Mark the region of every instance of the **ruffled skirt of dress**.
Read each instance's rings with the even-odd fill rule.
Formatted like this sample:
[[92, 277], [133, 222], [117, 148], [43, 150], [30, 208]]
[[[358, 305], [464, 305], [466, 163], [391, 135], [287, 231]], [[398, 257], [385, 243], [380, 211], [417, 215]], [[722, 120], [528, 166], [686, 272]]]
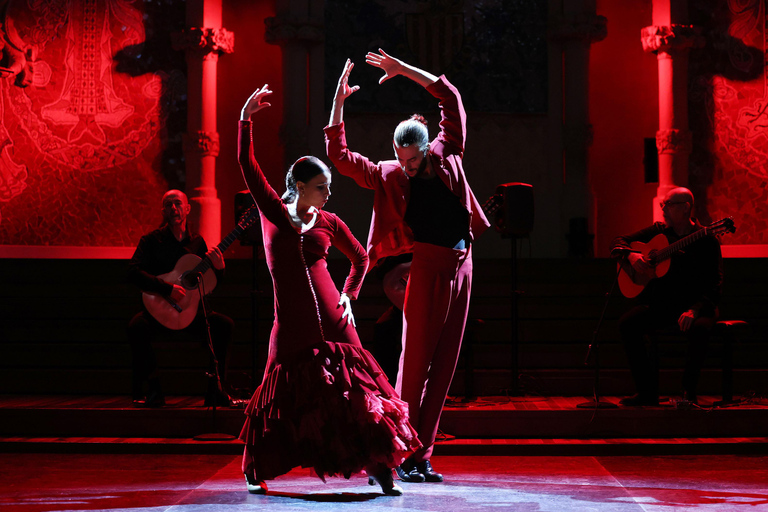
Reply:
[[315, 347], [289, 364], [279, 364], [264, 377], [245, 410], [247, 417], [240, 435], [245, 444], [242, 470], [259, 481], [269, 480], [286, 473], [296, 467], [311, 467], [322, 480], [327, 476], [349, 476], [367, 468], [397, 466], [412, 452], [421, 446], [415, 431], [408, 421], [408, 404], [399, 399], [377, 362], [367, 350], [350, 344], [326, 342]]

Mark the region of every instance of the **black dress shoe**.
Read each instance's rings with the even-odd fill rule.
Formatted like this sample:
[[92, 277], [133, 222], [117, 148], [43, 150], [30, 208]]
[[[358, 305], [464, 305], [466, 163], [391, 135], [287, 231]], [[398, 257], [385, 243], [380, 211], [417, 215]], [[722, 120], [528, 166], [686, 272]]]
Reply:
[[214, 394], [206, 394], [204, 401], [204, 407], [213, 407], [214, 405], [217, 407], [229, 407], [232, 405], [232, 401], [230, 397], [226, 393], [218, 392]]
[[424, 461], [416, 464], [416, 467], [419, 472], [424, 475], [425, 480], [428, 482], [443, 482], [444, 479], [442, 474], [435, 472], [429, 460]]
[[164, 407], [166, 404], [163, 393], [154, 392], [150, 392], [147, 396], [141, 399], [133, 400], [133, 404], [135, 407], [148, 408]]
[[396, 467], [395, 471], [399, 479], [404, 482], [420, 483], [425, 481], [425, 477], [417, 468], [411, 459], [406, 459], [401, 465]]
[[245, 476], [247, 489], [250, 494], [266, 494], [268, 491], [268, 487], [264, 481], [256, 481], [254, 477], [250, 477], [246, 474]]
[[619, 403], [625, 406], [659, 406], [659, 401], [658, 397], [653, 396], [649, 396], [638, 394], [637, 394], [621, 399]]

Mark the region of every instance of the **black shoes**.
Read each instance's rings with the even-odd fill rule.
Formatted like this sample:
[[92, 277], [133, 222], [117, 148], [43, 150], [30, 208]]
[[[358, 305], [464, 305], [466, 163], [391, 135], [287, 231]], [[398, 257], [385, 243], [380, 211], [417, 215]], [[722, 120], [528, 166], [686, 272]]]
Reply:
[[404, 482], [410, 482], [419, 483], [425, 481], [425, 476], [421, 473], [419, 471], [413, 461], [409, 458], [404, 461], [401, 465], [396, 467], [395, 470], [399, 479]]
[[250, 494], [266, 494], [268, 490], [266, 483], [262, 481], [257, 481], [252, 477], [246, 474], [245, 476], [247, 489]]
[[639, 394], [636, 394], [620, 400], [619, 404], [626, 406], [659, 406], [659, 400], [657, 396], [651, 396]]
[[213, 393], [208, 393], [205, 395], [204, 404], [205, 407], [213, 407], [214, 405], [217, 407], [233, 407], [233, 401], [231, 397], [226, 393], [219, 391], [217, 391]]
[[166, 405], [164, 395], [160, 392], [155, 391], [147, 394], [147, 396], [143, 398], [133, 400], [133, 404], [135, 407], [148, 408], [153, 408], [162, 407]]
[[401, 465], [395, 468], [397, 474], [400, 479], [405, 482], [413, 482], [417, 483], [424, 482], [443, 482], [444, 479], [442, 474], [435, 472], [429, 460], [426, 460], [415, 464], [412, 459], [408, 458]]
[[434, 471], [429, 460], [424, 461], [416, 464], [417, 471], [422, 474], [427, 482], [443, 482], [443, 475]]

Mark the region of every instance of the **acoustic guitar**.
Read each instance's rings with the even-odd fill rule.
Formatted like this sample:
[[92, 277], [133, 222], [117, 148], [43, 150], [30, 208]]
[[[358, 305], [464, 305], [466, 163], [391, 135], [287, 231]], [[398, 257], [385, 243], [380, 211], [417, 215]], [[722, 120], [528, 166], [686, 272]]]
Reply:
[[651, 281], [666, 274], [669, 269], [671, 256], [692, 243], [707, 236], [720, 236], [726, 233], [732, 233], [736, 230], [732, 216], [728, 217], [700, 229], [672, 244], [668, 240], [664, 234], [657, 235], [647, 243], [633, 242], [629, 245], [632, 251], [641, 254], [653, 267], [654, 275], [637, 274], [626, 259], [619, 262], [617, 267], [619, 288], [624, 296], [628, 298], [633, 298], [640, 294]]
[[[205, 294], [211, 293], [216, 286], [217, 282], [215, 275], [211, 268], [212, 263], [208, 257], [201, 258], [192, 254], [186, 254], [177, 261], [173, 270], [165, 274], [157, 276], [165, 282], [182, 286], [186, 291], [185, 297], [177, 302], [168, 297], [156, 293], [142, 292], [142, 300], [147, 310], [162, 325], [173, 330], [183, 329], [190, 325], [196, 316], [200, 300], [200, 295], [197, 291], [201, 279]], [[222, 253], [259, 217], [258, 209], [254, 205], [244, 212], [236, 226], [217, 246]]]

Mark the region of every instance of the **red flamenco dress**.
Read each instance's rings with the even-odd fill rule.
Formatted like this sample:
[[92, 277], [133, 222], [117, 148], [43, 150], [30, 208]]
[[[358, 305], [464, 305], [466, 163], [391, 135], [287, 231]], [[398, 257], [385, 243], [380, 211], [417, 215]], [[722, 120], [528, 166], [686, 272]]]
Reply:
[[261, 385], [256, 390], [245, 411], [247, 417], [240, 436], [245, 443], [242, 471], [256, 481], [266, 481], [284, 474], [296, 467], [311, 467], [322, 480], [327, 476], [349, 476], [362, 470], [396, 466], [421, 444], [408, 421], [407, 404], [400, 400], [372, 355], [363, 348], [354, 327], [341, 318], [340, 295], [328, 271], [326, 259], [331, 244], [341, 251], [353, 262], [343, 290], [353, 300], [361, 287], [367, 265], [366, 251], [336, 215], [318, 209], [312, 227], [301, 233], [290, 221], [286, 206], [268, 183], [253, 155], [249, 121], [241, 121], [239, 129], [239, 158], [245, 179], [260, 211], [266, 260], [273, 280], [275, 321], [271, 332], [268, 359]]

